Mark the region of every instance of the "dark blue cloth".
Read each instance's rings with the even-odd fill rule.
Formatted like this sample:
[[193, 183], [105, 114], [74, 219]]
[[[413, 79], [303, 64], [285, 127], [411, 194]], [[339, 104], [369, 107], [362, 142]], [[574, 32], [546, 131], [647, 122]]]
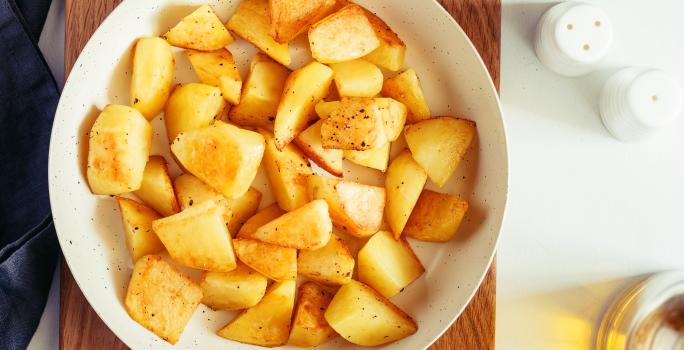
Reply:
[[47, 161], [50, 135], [54, 114], [59, 97], [58, 88], [36, 44], [50, 4], [50, 0], [0, 0], [0, 349], [25, 349], [35, 330], [42, 314], [58, 257], [59, 249], [52, 221], [48, 193]]

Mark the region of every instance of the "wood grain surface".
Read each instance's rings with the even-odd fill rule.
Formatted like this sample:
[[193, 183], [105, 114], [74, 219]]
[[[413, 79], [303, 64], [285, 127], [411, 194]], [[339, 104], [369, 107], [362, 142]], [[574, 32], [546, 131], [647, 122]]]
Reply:
[[[60, 331], [60, 349], [92, 349], [111, 350], [127, 348], [104, 324], [89, 305], [75, 282], [66, 264], [62, 262], [61, 273]], [[496, 262], [494, 261], [475, 297], [465, 311], [446, 333], [434, 344], [429, 348], [432, 350], [485, 350], [494, 349], [495, 316]], [[499, 86], [500, 35], [501, 7], [500, 0], [438, 0], [458, 22], [476, 46], [491, 74], [497, 90]], [[65, 23], [65, 74], [68, 74], [76, 59], [87, 41], [105, 17], [118, 5], [121, 0], [66, 0]]]

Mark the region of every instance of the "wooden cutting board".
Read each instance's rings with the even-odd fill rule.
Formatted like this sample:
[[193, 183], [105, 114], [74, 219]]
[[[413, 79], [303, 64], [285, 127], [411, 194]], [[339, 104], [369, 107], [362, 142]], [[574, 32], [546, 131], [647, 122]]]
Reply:
[[[87, 302], [75, 282], [66, 264], [63, 261], [61, 271], [60, 333], [60, 349], [93, 349], [110, 350], [127, 348], [104, 324]], [[452, 350], [456, 349], [479, 350], [494, 349], [495, 316], [496, 262], [494, 261], [484, 281], [473, 300], [462, 315], [452, 326], [430, 349], [435, 350]], [[500, 33], [501, 9], [500, 0], [438, 0], [458, 22], [476, 46], [491, 74], [497, 89], [499, 85]], [[120, 0], [66, 0], [65, 23], [65, 71], [67, 75], [85, 44], [104, 18], [119, 4]]]

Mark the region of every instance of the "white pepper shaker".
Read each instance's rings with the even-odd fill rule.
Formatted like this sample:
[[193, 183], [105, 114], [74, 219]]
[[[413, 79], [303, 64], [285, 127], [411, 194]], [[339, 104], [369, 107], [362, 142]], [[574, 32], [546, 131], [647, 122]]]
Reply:
[[578, 1], [569, 1], [558, 4], [547, 11], [540, 19], [537, 25], [535, 41], [535, 50], [538, 57], [545, 66], [556, 73], [564, 76], [573, 77], [584, 75], [594, 70], [609, 51], [613, 40], [613, 28], [609, 16], [601, 9], [593, 5]]
[[602, 91], [600, 99], [600, 112], [602, 120], [605, 126], [616, 138], [625, 142], [636, 142], [644, 140], [654, 135], [665, 127], [671, 124], [680, 116], [684, 102], [684, 93], [678, 82], [662, 70], [648, 68], [630, 67], [622, 70], [614, 74], [606, 83]]

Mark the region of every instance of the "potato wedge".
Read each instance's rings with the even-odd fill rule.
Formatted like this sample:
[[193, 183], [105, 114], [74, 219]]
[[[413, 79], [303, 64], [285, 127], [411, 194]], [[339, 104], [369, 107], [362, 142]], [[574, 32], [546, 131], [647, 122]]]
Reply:
[[226, 106], [226, 102], [221, 96], [221, 90], [214, 86], [198, 83], [190, 83], [177, 86], [173, 91], [165, 108], [165, 113], [164, 117], [169, 143], [172, 143], [181, 132], [201, 129], [210, 125], [217, 120]]
[[444, 117], [437, 117], [407, 126], [405, 130], [405, 138], [416, 162], [423, 167], [432, 181], [440, 187], [445, 184], [457, 168], [476, 133], [476, 124], [472, 121], [458, 118]]
[[223, 215], [224, 207], [213, 201], [208, 201], [201, 204], [195, 205], [175, 215], [153, 221], [152, 226], [154, 231], [163, 243], [173, 260], [182, 265], [203, 270], [221, 272], [228, 272], [236, 268], [236, 261], [231, 242], [231, 238], [224, 221]]
[[411, 317], [374, 290], [360, 282], [353, 281], [340, 288], [329, 305], [325, 313], [325, 318], [333, 329], [344, 339], [355, 344], [366, 346], [375, 346], [389, 343], [407, 337], [417, 331], [417, 325]]
[[138, 190], [142, 184], [145, 167], [147, 163], [151, 144], [152, 132], [151, 126], [142, 114], [134, 108], [120, 105], [108, 105], [103, 109], [90, 130], [87, 167], [87, 178], [92, 194], [113, 195]]
[[373, 288], [385, 297], [389, 298], [397, 294], [424, 273], [425, 269], [406, 240], [402, 238], [396, 240], [391, 232], [381, 230], [370, 238], [358, 253], [358, 280]]
[[202, 277], [200, 284], [203, 294], [202, 303], [216, 310], [235, 310], [248, 308], [254, 306], [261, 300], [265, 293], [268, 281], [266, 277], [248, 267], [242, 263], [238, 263], [236, 269], [229, 272], [205, 272]]
[[370, 53], [378, 47], [380, 43], [371, 24], [366, 16], [363, 8], [355, 4], [350, 4], [316, 23], [309, 28], [308, 36], [311, 52], [314, 59], [323, 63], [331, 63], [347, 61], [362, 57]]
[[126, 244], [133, 262], [146, 255], [160, 253], [165, 250], [164, 246], [152, 229], [152, 222], [162, 217], [157, 212], [134, 200], [117, 196], [116, 200], [120, 210], [126, 239]]
[[427, 180], [427, 175], [425, 171], [413, 158], [409, 150], [405, 150], [391, 162], [386, 173], [385, 184], [385, 188], [387, 192], [387, 202], [385, 206], [385, 215], [389, 225], [396, 239], [400, 237], [408, 219], [420, 195]]
[[153, 119], [163, 110], [171, 91], [174, 77], [174, 72], [175, 60], [172, 53], [171, 46], [163, 39], [156, 37], [139, 38], [133, 48], [133, 61], [131, 77], [130, 96], [130, 106], [134, 107], [144, 116], [149, 120]]
[[363, 151], [345, 150], [343, 152], [344, 158], [359, 165], [379, 170], [385, 172], [387, 168], [389, 159], [390, 149], [390, 144], [389, 142], [380, 147]]
[[358, 97], [374, 97], [379, 94], [382, 88], [384, 78], [381, 70], [372, 63], [361, 59], [354, 60], [337, 63], [331, 63], [330, 67], [333, 71], [334, 81], [339, 95], [343, 97], [353, 96]]
[[427, 190], [423, 190], [413, 211], [404, 229], [404, 234], [409, 237], [423, 241], [438, 242], [446, 242], [452, 239], [456, 233], [468, 209], [469, 205], [467, 201], [460, 197], [431, 191]]
[[285, 82], [291, 71], [286, 67], [273, 60], [259, 51], [252, 60], [249, 74], [245, 82], [240, 99], [240, 103], [231, 109], [228, 115], [229, 119], [234, 123], [245, 126], [264, 127], [271, 125], [274, 121], [278, 106], [285, 84]]
[[231, 52], [224, 48], [218, 50], [205, 52], [193, 50], [187, 50], [186, 54], [195, 72], [202, 83], [214, 86], [219, 87], [224, 99], [230, 104], [235, 105], [239, 103], [241, 94], [242, 82], [241, 78]]
[[265, 145], [263, 137], [258, 133], [242, 129], [220, 121], [217, 121], [212, 125], [203, 129], [190, 131], [179, 134], [170, 147], [172, 152], [183, 167], [189, 172], [219, 192], [228, 199], [234, 199], [243, 196], [249, 189], [251, 184], [255, 177], [263, 156]]
[[322, 344], [336, 337], [337, 335], [334, 330], [330, 327], [325, 319], [324, 314], [327, 307], [331, 302], [333, 295], [316, 284], [312, 282], [306, 282], [299, 287], [298, 292], [298, 297], [289, 338], [289, 344], [301, 347], [309, 347]]
[[140, 188], [133, 193], [145, 203], [164, 216], [170, 216], [180, 211], [180, 209], [168, 171], [167, 163], [162, 156], [150, 156], [144, 171], [143, 180]]
[[323, 147], [329, 149], [356, 150], [366, 150], [379, 147], [385, 144], [389, 141], [385, 132], [384, 121], [384, 112], [374, 98], [349, 97], [341, 99], [338, 108], [332, 111], [328, 118], [324, 119], [321, 129]]
[[333, 234], [332, 234], [328, 242], [324, 247], [314, 250], [301, 250], [297, 259], [298, 273], [314, 281], [329, 285], [342, 285], [350, 282], [354, 271], [355, 261], [343, 239]]
[[292, 314], [294, 306], [296, 285], [295, 281], [282, 281], [274, 284], [270, 287], [266, 294], [258, 304], [244, 311], [218, 332], [219, 336], [232, 340], [249, 344], [272, 347], [286, 344], [289, 336]]
[[209, 5], [203, 5], [187, 16], [162, 36], [167, 41], [172, 45], [178, 47], [203, 51], [208, 51], [217, 50], [222, 48], [234, 41], [233, 37], [223, 24]]
[[328, 93], [333, 74], [331, 69], [324, 65], [314, 61], [303, 67], [292, 72], [287, 78], [283, 92], [277, 111], [274, 127], [274, 133], [276, 141], [276, 146], [281, 150], [296, 137], [299, 133], [305, 129], [316, 104]]
[[288, 44], [275, 41], [271, 35], [271, 26], [269, 5], [268, 0], [242, 0], [237, 10], [231, 17], [226, 25], [228, 29], [257, 47], [276, 61], [284, 65], [289, 65], [291, 62], [291, 58]]
[[407, 118], [407, 108], [403, 103], [391, 98], [375, 98], [374, 100], [382, 112], [383, 118], [383, 123], [385, 130], [385, 135], [389, 141], [394, 141], [398, 139], [404, 128]]
[[288, 144], [281, 150], [277, 149], [276, 142], [271, 133], [260, 128], [259, 131], [266, 141], [266, 147], [263, 164], [275, 198], [281, 208], [287, 211], [293, 210], [302, 206], [308, 202], [306, 186], [306, 179], [312, 174], [312, 170], [307, 158], [294, 144]]
[[286, 213], [286, 212], [277, 205], [277, 202], [271, 205], [262, 209], [253, 216], [248, 219], [242, 226], [237, 236], [239, 238], [248, 238], [252, 234], [260, 227], [273, 220], [281, 216]]
[[271, 35], [277, 42], [284, 43], [289, 42], [299, 35], [307, 30], [309, 26], [331, 13], [334, 9], [336, 5], [336, 0], [315, 0], [307, 1], [285, 0], [269, 0], [270, 15], [271, 23]]
[[414, 123], [431, 118], [431, 113], [424, 96], [418, 77], [413, 69], [409, 69], [392, 78], [385, 80], [381, 93], [383, 96], [390, 97], [404, 104], [408, 110], [408, 114], [406, 122], [408, 124]]
[[317, 115], [318, 115], [320, 119], [324, 119], [328, 118], [333, 111], [339, 108], [340, 104], [340, 101], [321, 101], [315, 105], [315, 111]]
[[237, 238], [233, 240], [233, 246], [238, 257], [243, 263], [262, 274], [270, 279], [277, 281], [292, 280], [296, 279], [297, 269], [297, 250], [292, 248], [287, 248], [274, 245], [255, 240], [242, 238]]
[[186, 325], [192, 316], [200, 302], [202, 295], [201, 288], [194, 282], [157, 255], [148, 255], [139, 259], [136, 263], [127, 290], [125, 301], [126, 310], [132, 319], [158, 336], [172, 344], [178, 341]]
[[365, 13], [373, 28], [380, 43], [377, 49], [364, 56], [364, 59], [377, 65], [393, 71], [399, 71], [403, 66], [406, 46], [397, 34], [381, 19], [370, 11], [366, 10]]
[[250, 237], [264, 242], [291, 248], [312, 250], [320, 248], [326, 245], [330, 237], [332, 230], [332, 222], [329, 215], [327, 202], [323, 200], [314, 200], [299, 208], [285, 214], [258, 228]]
[[343, 173], [343, 154], [342, 150], [332, 149], [324, 149], [322, 145], [321, 136], [321, 129], [323, 121], [319, 120], [301, 133], [294, 139], [294, 143], [312, 160], [323, 169], [335, 176], [342, 177]]

